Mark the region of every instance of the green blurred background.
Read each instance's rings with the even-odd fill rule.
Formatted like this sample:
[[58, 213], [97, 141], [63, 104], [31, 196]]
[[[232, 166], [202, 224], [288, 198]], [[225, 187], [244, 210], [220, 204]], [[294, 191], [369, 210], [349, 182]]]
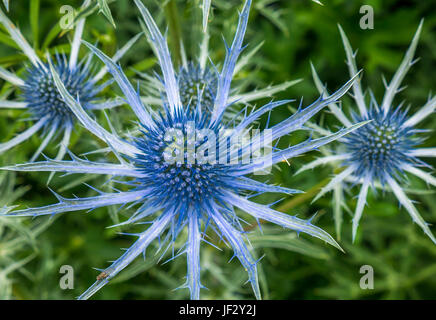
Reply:
[[[363, 88], [371, 87], [380, 102], [384, 91], [382, 74], [389, 80], [400, 63], [421, 18], [425, 18], [424, 27], [415, 56], [422, 58], [410, 71], [404, 82], [408, 88], [397, 96], [396, 104], [405, 100], [413, 113], [426, 102], [429, 93], [435, 88], [436, 44], [436, 1], [354, 0], [325, 0], [323, 7], [308, 0], [280, 1], [254, 0], [245, 41], [251, 48], [263, 41], [260, 51], [236, 81], [247, 81], [250, 89], [300, 78], [302, 82], [277, 95], [276, 98], [303, 98], [306, 105], [317, 98], [318, 94], [311, 77], [310, 62], [314, 64], [321, 78], [333, 90], [348, 80], [345, 56], [337, 25], [341, 24], [354, 48], [359, 49], [357, 57], [358, 67], [364, 69]], [[436, 247], [411, 220], [406, 211], [399, 207], [394, 196], [389, 193], [375, 195], [370, 192], [368, 206], [362, 218], [356, 243], [351, 245], [351, 215], [345, 214], [340, 242], [347, 254], [341, 253], [320, 241], [269, 225], [264, 225], [264, 236], [260, 234], [256, 225], [250, 238], [258, 256], [265, 255], [260, 264], [260, 279], [263, 299], [434, 299], [436, 290]], [[116, 259], [134, 240], [116, 233], [122, 230], [105, 228], [117, 220], [116, 208], [64, 214], [54, 219], [27, 219], [22, 222], [23, 229], [4, 226], [0, 241], [0, 269], [24, 259], [26, 263], [8, 276], [8, 280], [0, 280], [0, 287], [8, 285], [11, 290], [7, 297], [17, 299], [73, 299], [93, 283], [98, 272], [92, 269], [107, 267], [107, 261]], [[158, 263], [152, 247], [147, 253], [147, 261], [138, 259], [96, 295], [94, 299], [188, 299], [188, 290], [172, 290], [183, 284], [186, 268], [184, 255], [167, 264]], [[28, 1], [12, 0], [9, 15], [42, 56], [46, 48], [67, 52], [72, 33], [64, 33], [54, 27], [61, 17], [59, 10], [64, 3], [78, 9], [83, 1], [32, 0]], [[232, 255], [230, 250], [219, 251], [205, 244], [202, 249], [202, 282], [210, 289], [202, 291], [203, 299], [253, 299], [251, 288], [245, 283], [247, 275], [236, 259], [226, 263]], [[99, 45], [106, 53], [111, 54], [141, 30], [133, 1], [117, 0], [109, 4], [117, 28], [112, 26], [102, 14], [94, 13], [87, 19], [84, 38]], [[201, 23], [200, 0], [145, 1], [163, 31], [167, 20], [180, 26], [176, 31], [169, 27], [170, 47], [177, 47], [175, 39], [182, 38], [190, 55], [196, 52], [199, 41], [196, 31]], [[41, 206], [57, 201], [46, 187], [48, 174], [33, 173], [27, 174], [1, 176], [0, 205], [12, 199], [12, 183], [18, 188], [18, 199], [14, 202], [23, 206]], [[270, 181], [288, 187], [316, 193], [320, 183], [332, 176], [332, 167], [326, 166], [294, 176], [299, 167], [320, 155], [316, 151], [292, 160], [290, 167], [285, 162], [273, 170]], [[211, 34], [210, 50], [213, 61], [221, 62], [225, 52], [221, 35], [230, 41], [237, 24], [236, 8], [241, 8], [242, 0], [213, 0], [209, 26]], [[286, 212], [306, 218], [317, 212], [316, 224], [335, 236], [330, 193], [311, 206], [311, 198], [303, 196], [283, 199], [275, 208], [286, 204]], [[158, 70], [155, 59], [145, 38], [141, 39], [120, 62], [131, 78], [137, 70], [143, 72]], [[97, 187], [103, 184], [104, 178], [58, 175], [51, 183], [50, 187], [65, 196], [94, 194], [81, 183], [86, 181]], [[434, 225], [436, 221], [435, 194], [422, 182], [411, 179], [411, 189], [424, 191], [411, 194], [425, 220]], [[5, 141], [28, 126], [18, 112], [1, 110], [0, 115], [0, 141]], [[3, 28], [0, 34], [0, 66], [22, 71], [23, 55], [8, 45], [8, 38]], [[36, 136], [0, 158], [1, 163], [23, 162], [33, 154], [40, 140]], [[78, 128], [73, 137], [72, 152], [79, 154], [103, 146], [84, 130]], [[374, 7], [375, 25], [373, 30], [361, 30], [359, 9], [364, 3]], [[59, 269], [62, 265], [71, 265], [75, 272], [74, 290], [61, 290]], [[374, 290], [362, 290], [359, 286], [361, 265], [371, 265], [374, 269]], [[132, 117], [125, 106], [108, 114], [118, 127], [124, 127]], [[334, 117], [323, 111], [314, 120], [332, 129], [337, 125]], [[346, 203], [353, 213], [356, 203], [356, 189], [350, 189]], [[305, 137], [307, 133], [297, 133], [282, 140], [281, 144], [295, 143]], [[290, 111], [284, 108], [273, 113], [274, 122], [289, 116]], [[436, 116], [423, 121], [421, 128], [436, 129]], [[436, 137], [434, 132], [429, 132], [424, 147], [436, 146]], [[279, 200], [280, 196], [266, 195], [256, 200], [265, 203]], [[5, 249], [14, 240], [20, 244], [11, 251]], [[345, 110], [352, 104], [351, 97], [343, 99]], [[52, 157], [56, 152], [52, 145], [46, 153]], [[257, 106], [270, 100], [258, 100]], [[2, 82], [3, 91], [9, 87]], [[88, 52], [83, 48], [81, 57]]]

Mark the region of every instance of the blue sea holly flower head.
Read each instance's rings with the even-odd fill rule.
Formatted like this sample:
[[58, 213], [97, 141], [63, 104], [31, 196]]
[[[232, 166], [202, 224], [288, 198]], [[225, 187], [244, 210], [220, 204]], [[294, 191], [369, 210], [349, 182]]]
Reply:
[[[352, 236], [355, 241], [358, 226], [366, 203], [369, 188], [389, 190], [393, 192], [402, 206], [407, 210], [411, 217], [432, 241], [436, 244], [436, 240], [428, 225], [421, 216], [401, 185], [406, 179], [406, 173], [411, 174], [434, 186], [436, 185], [436, 179], [428, 172], [422, 168], [432, 168], [418, 157], [436, 157], [436, 148], [420, 148], [419, 145], [424, 139], [418, 136], [427, 130], [417, 129], [417, 125], [434, 112], [436, 105], [436, 96], [430, 97], [426, 104], [412, 115], [400, 105], [395, 105], [393, 101], [396, 94], [401, 91], [400, 85], [410, 67], [415, 63], [414, 54], [422, 28], [422, 20], [398, 69], [389, 84], [385, 84], [386, 90], [380, 106], [371, 92], [369, 107], [366, 101], [359, 80], [353, 84], [353, 98], [357, 107], [357, 112], [351, 115], [351, 121], [335, 103], [329, 106], [330, 110], [341, 123], [346, 126], [356, 121], [373, 120], [370, 124], [360, 128], [341, 140], [342, 144], [337, 150], [302, 167], [299, 172], [327, 163], [338, 163], [343, 170], [334, 177], [318, 194], [314, 201], [330, 191], [334, 191], [337, 206], [341, 206], [344, 184], [361, 185], [352, 224]], [[356, 70], [355, 54], [342, 28], [338, 26], [344, 45], [350, 74], [355, 74]], [[326, 92], [314, 68], [312, 68], [314, 79], [320, 92]], [[337, 231], [340, 231], [339, 221], [337, 221]], [[341, 220], [341, 214], [334, 217]], [[318, 130], [324, 134], [326, 130]]]
[[191, 62], [188, 62], [186, 66], [182, 67], [177, 77], [180, 93], [180, 97], [182, 105], [190, 105], [197, 106], [199, 95], [201, 95], [201, 105], [205, 107], [205, 112], [211, 112], [214, 102], [214, 96], [215, 98], [218, 82], [218, 74], [212, 69], [203, 69]]
[[[75, 122], [75, 117], [61, 97], [56, 88], [48, 64], [42, 61], [23, 36], [20, 31], [0, 9], [0, 21], [9, 33], [12, 38], [28, 59], [29, 63], [22, 78], [12, 72], [0, 67], [0, 77], [17, 88], [22, 92], [17, 101], [13, 101], [5, 99], [0, 100], [0, 109], [23, 109], [30, 115], [29, 120], [35, 122], [30, 128], [6, 142], [0, 142], [0, 154], [27, 140], [36, 133], [41, 132], [44, 137], [39, 147], [31, 159], [32, 162], [41, 154], [48, 145], [58, 137], [62, 136], [61, 141], [56, 159], [61, 159], [65, 156]], [[82, 35], [85, 23], [85, 17], [77, 21], [69, 56], [59, 53], [55, 55], [54, 67], [68, 90], [76, 97], [78, 96], [86, 110], [100, 110], [114, 107], [125, 103], [120, 99], [101, 102], [97, 95], [112, 82], [108, 81], [98, 84], [107, 72], [107, 68], [103, 68], [97, 72], [92, 73], [91, 57], [80, 61], [78, 59]], [[140, 36], [140, 34], [130, 41], [114, 55], [114, 60], [119, 60]], [[91, 1], [85, 0], [82, 7], [88, 7]]]
[[[198, 39], [199, 45], [191, 52], [186, 50], [182, 40], [180, 47], [180, 62], [177, 61], [173, 62], [176, 67], [175, 77], [179, 85], [180, 94], [180, 98], [182, 105], [196, 105], [200, 93], [202, 101], [201, 106], [204, 112], [211, 113], [214, 107], [214, 98], [217, 94], [219, 73], [216, 66], [208, 62], [212, 61], [213, 51], [210, 47], [210, 35], [207, 27], [203, 24], [203, 28], [199, 33], [194, 23], [190, 23], [190, 31], [188, 36], [194, 39]], [[233, 78], [238, 77], [238, 82], [234, 83], [227, 99], [229, 106], [224, 115], [227, 120], [233, 119], [240, 110], [240, 105], [244, 106], [249, 104], [258, 99], [263, 98], [271, 97], [276, 93], [280, 92], [302, 81], [302, 79], [298, 79], [285, 82], [260, 88], [256, 87], [253, 89], [246, 90], [255, 86], [255, 80], [245, 70], [255, 63], [252, 58], [257, 54], [264, 42], [262, 42], [241, 56], [235, 66]], [[143, 73], [137, 73], [146, 80], [141, 81], [143, 90], [145, 94], [140, 98], [144, 103], [161, 108], [165, 100], [161, 98], [165, 89], [163, 81], [149, 74]]]
[[114, 132], [107, 131], [87, 114], [78, 99], [70, 94], [60, 78], [54, 66], [50, 65], [54, 80], [61, 96], [85, 128], [107, 143], [119, 160], [119, 163], [97, 162], [79, 158], [71, 153], [72, 160], [66, 161], [53, 160], [17, 165], [3, 169], [25, 171], [42, 171], [109, 175], [116, 176], [128, 191], [101, 193], [94, 197], [68, 199], [56, 194], [58, 203], [42, 207], [11, 211], [7, 215], [30, 216], [55, 215], [59, 213], [93, 209], [121, 204], [136, 208], [133, 215], [116, 226], [147, 224], [148, 228], [139, 233], [133, 234], [137, 239], [125, 252], [99, 275], [96, 282], [78, 298], [87, 299], [105, 285], [136, 258], [144, 253], [152, 241], [158, 238], [163, 256], [185, 229], [188, 233], [185, 245], [177, 252], [173, 251], [171, 260], [186, 253], [187, 269], [186, 283], [181, 287], [188, 288], [192, 299], [199, 299], [201, 287], [200, 246], [202, 242], [209, 243], [206, 232], [211, 229], [229, 246], [245, 269], [256, 298], [261, 298], [257, 275], [257, 262], [247, 244], [246, 233], [241, 224], [245, 221], [236, 214], [236, 208], [246, 212], [257, 220], [262, 219], [292, 230], [308, 234], [340, 248], [330, 235], [307, 220], [302, 219], [279, 212], [266, 205], [250, 201], [247, 192], [265, 193], [270, 192], [293, 194], [301, 191], [263, 183], [246, 176], [254, 172], [260, 172], [279, 162], [317, 148], [345, 135], [366, 123], [359, 123], [319, 139], [309, 139], [299, 144], [279, 149], [270, 144], [291, 132], [301, 129], [306, 121], [324, 107], [342, 97], [355, 81], [356, 76], [333, 94], [325, 98], [321, 97], [308, 107], [301, 109], [290, 117], [260, 132], [255, 130], [248, 142], [239, 143], [239, 138], [246, 134], [255, 120], [281, 105], [287, 104], [289, 100], [271, 102], [243, 117], [237, 124], [229, 125], [222, 120], [227, 107], [232, 78], [237, 60], [242, 48], [243, 40], [247, 25], [251, 0], [246, 0], [239, 17], [238, 25], [232, 44], [228, 49], [218, 77], [218, 87], [214, 101], [214, 108], [210, 114], [202, 111], [200, 94], [196, 106], [182, 104], [179, 87], [166, 41], [146, 7], [138, 0], [134, 0], [144, 20], [162, 71], [165, 94], [163, 108], [158, 112], [144, 105], [139, 94], [130, 83], [120, 67], [111, 59], [91, 44], [84, 42], [104, 62], [116, 81], [137, 118], [140, 135], [123, 139]]

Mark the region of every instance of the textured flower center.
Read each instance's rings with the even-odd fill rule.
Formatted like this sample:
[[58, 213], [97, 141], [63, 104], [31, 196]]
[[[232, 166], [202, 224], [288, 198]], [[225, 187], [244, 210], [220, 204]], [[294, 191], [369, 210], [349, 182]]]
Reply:
[[[57, 89], [49, 70], [49, 66], [46, 63], [45, 68], [32, 66], [27, 70], [28, 75], [23, 88], [24, 93], [23, 96], [33, 114], [39, 118], [49, 115], [51, 120], [63, 122], [72, 120], [73, 115], [71, 111], [64, 101]], [[87, 103], [94, 98], [95, 94], [92, 84], [88, 81], [89, 71], [87, 67], [80, 65], [71, 70], [65, 58], [58, 58], [55, 68], [67, 90], [72, 96], [79, 99], [82, 105], [86, 107]]]
[[362, 144], [360, 152], [365, 161], [372, 161], [376, 162], [383, 161], [388, 161], [392, 154], [391, 150], [395, 148], [399, 141], [398, 135], [395, 129], [398, 128], [389, 127], [385, 125], [381, 124], [382, 125], [376, 125], [371, 128], [364, 133], [362, 133], [366, 139], [366, 143]]
[[188, 66], [180, 69], [178, 80], [182, 104], [185, 106], [191, 106], [196, 107], [200, 97], [203, 111], [211, 111], [213, 107], [215, 97], [217, 89], [217, 76], [216, 72], [208, 68], [204, 69], [189, 62]]
[[138, 179], [141, 185], [153, 190], [151, 195], [159, 198], [162, 204], [174, 200], [192, 203], [198, 203], [217, 194], [220, 187], [226, 186], [225, 179], [229, 170], [229, 166], [218, 164], [215, 160], [215, 151], [210, 150], [208, 142], [209, 137], [204, 134], [204, 128], [200, 128], [190, 121], [181, 123], [176, 123], [171, 127], [166, 129], [162, 127], [157, 131], [152, 131], [137, 141], [136, 145], [142, 152], [135, 160], [136, 166], [146, 177]]
[[361, 175], [365, 175], [369, 173], [379, 177], [383, 180], [385, 174], [391, 174], [400, 169], [401, 163], [413, 161], [411, 157], [407, 155], [408, 151], [417, 143], [412, 137], [414, 131], [409, 128], [402, 127], [405, 114], [389, 114], [385, 116], [381, 113], [371, 112], [370, 117], [373, 121], [350, 134], [346, 139], [346, 146], [351, 156], [350, 162], [354, 164], [357, 168], [357, 172]]

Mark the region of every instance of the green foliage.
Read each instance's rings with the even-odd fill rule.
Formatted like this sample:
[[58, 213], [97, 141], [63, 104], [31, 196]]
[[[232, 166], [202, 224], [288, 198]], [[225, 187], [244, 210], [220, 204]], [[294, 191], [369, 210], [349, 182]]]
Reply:
[[[5, 300], [15, 298], [20, 298], [20, 294], [13, 288], [15, 274], [23, 276], [32, 282], [33, 278], [30, 270], [26, 269], [26, 264], [33, 259], [34, 259], [38, 251], [38, 246], [36, 237], [46, 229], [49, 223], [42, 220], [36, 223], [30, 223], [26, 222], [21, 219], [10, 219], [0, 215], [0, 300]], [[14, 189], [16, 182], [15, 175], [11, 173], [0, 173], [0, 208], [10, 205], [22, 197], [30, 188], [25, 186]]]

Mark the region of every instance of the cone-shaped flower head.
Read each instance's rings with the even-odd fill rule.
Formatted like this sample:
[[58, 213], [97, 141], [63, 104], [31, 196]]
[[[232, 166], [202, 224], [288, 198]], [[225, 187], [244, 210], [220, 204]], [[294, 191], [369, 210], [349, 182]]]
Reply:
[[197, 97], [201, 97], [201, 105], [204, 111], [209, 111], [210, 113], [213, 109], [214, 98], [216, 94], [218, 82], [218, 75], [214, 69], [208, 68], [203, 69], [199, 66], [191, 62], [189, 62], [186, 67], [182, 65], [177, 78], [179, 86], [181, 102], [183, 106], [191, 105], [196, 107], [199, 102]]
[[[400, 85], [407, 72], [415, 62], [414, 56], [423, 22], [421, 22], [418, 28], [401, 64], [386, 89], [382, 103], [378, 104], [374, 96], [370, 93], [370, 103], [368, 108], [360, 83], [356, 81], [353, 86], [353, 96], [357, 109], [352, 115], [353, 121], [372, 120], [369, 124], [355, 131], [342, 139], [344, 149], [338, 149], [337, 153], [317, 160], [305, 166], [301, 171], [326, 163], [339, 161], [344, 170], [334, 177], [329, 184], [324, 187], [315, 200], [329, 191], [335, 191], [335, 199], [341, 199], [343, 182], [361, 185], [353, 221], [353, 240], [355, 239], [358, 227], [366, 202], [369, 187], [386, 189], [392, 191], [398, 199], [401, 205], [408, 211], [414, 222], [419, 225], [435, 244], [436, 239], [431, 232], [428, 225], [418, 212], [412, 201], [408, 197], [400, 184], [406, 182], [406, 173], [414, 175], [435, 187], [436, 179], [428, 172], [420, 168], [429, 166], [418, 157], [436, 157], [436, 148], [419, 148], [423, 140], [422, 134], [426, 130], [418, 129], [417, 125], [434, 112], [436, 105], [436, 96], [430, 97], [427, 103], [412, 115], [402, 108], [402, 104], [394, 105], [394, 97], [401, 90]], [[343, 30], [339, 27], [346, 53], [350, 74], [355, 74], [356, 70], [355, 54]], [[343, 125], [348, 125], [352, 122], [334, 103], [328, 107]], [[322, 93], [326, 91], [313, 67], [313, 75], [318, 88]], [[340, 222], [337, 221], [337, 232], [340, 233]], [[338, 213], [337, 220], [342, 216]]]
[[[44, 66], [30, 66], [27, 71], [27, 77], [22, 88], [24, 99], [30, 112], [39, 120], [46, 117], [48, 119], [44, 126], [51, 127], [54, 123], [63, 126], [71, 125], [75, 117], [60, 95], [54, 83], [48, 64], [44, 64]], [[73, 95], [80, 98], [81, 103], [86, 107], [94, 100], [97, 93], [94, 89], [94, 84], [89, 78], [90, 68], [86, 65], [79, 65], [72, 69], [69, 68], [65, 55], [57, 55], [54, 66], [61, 79], [69, 92]]]

